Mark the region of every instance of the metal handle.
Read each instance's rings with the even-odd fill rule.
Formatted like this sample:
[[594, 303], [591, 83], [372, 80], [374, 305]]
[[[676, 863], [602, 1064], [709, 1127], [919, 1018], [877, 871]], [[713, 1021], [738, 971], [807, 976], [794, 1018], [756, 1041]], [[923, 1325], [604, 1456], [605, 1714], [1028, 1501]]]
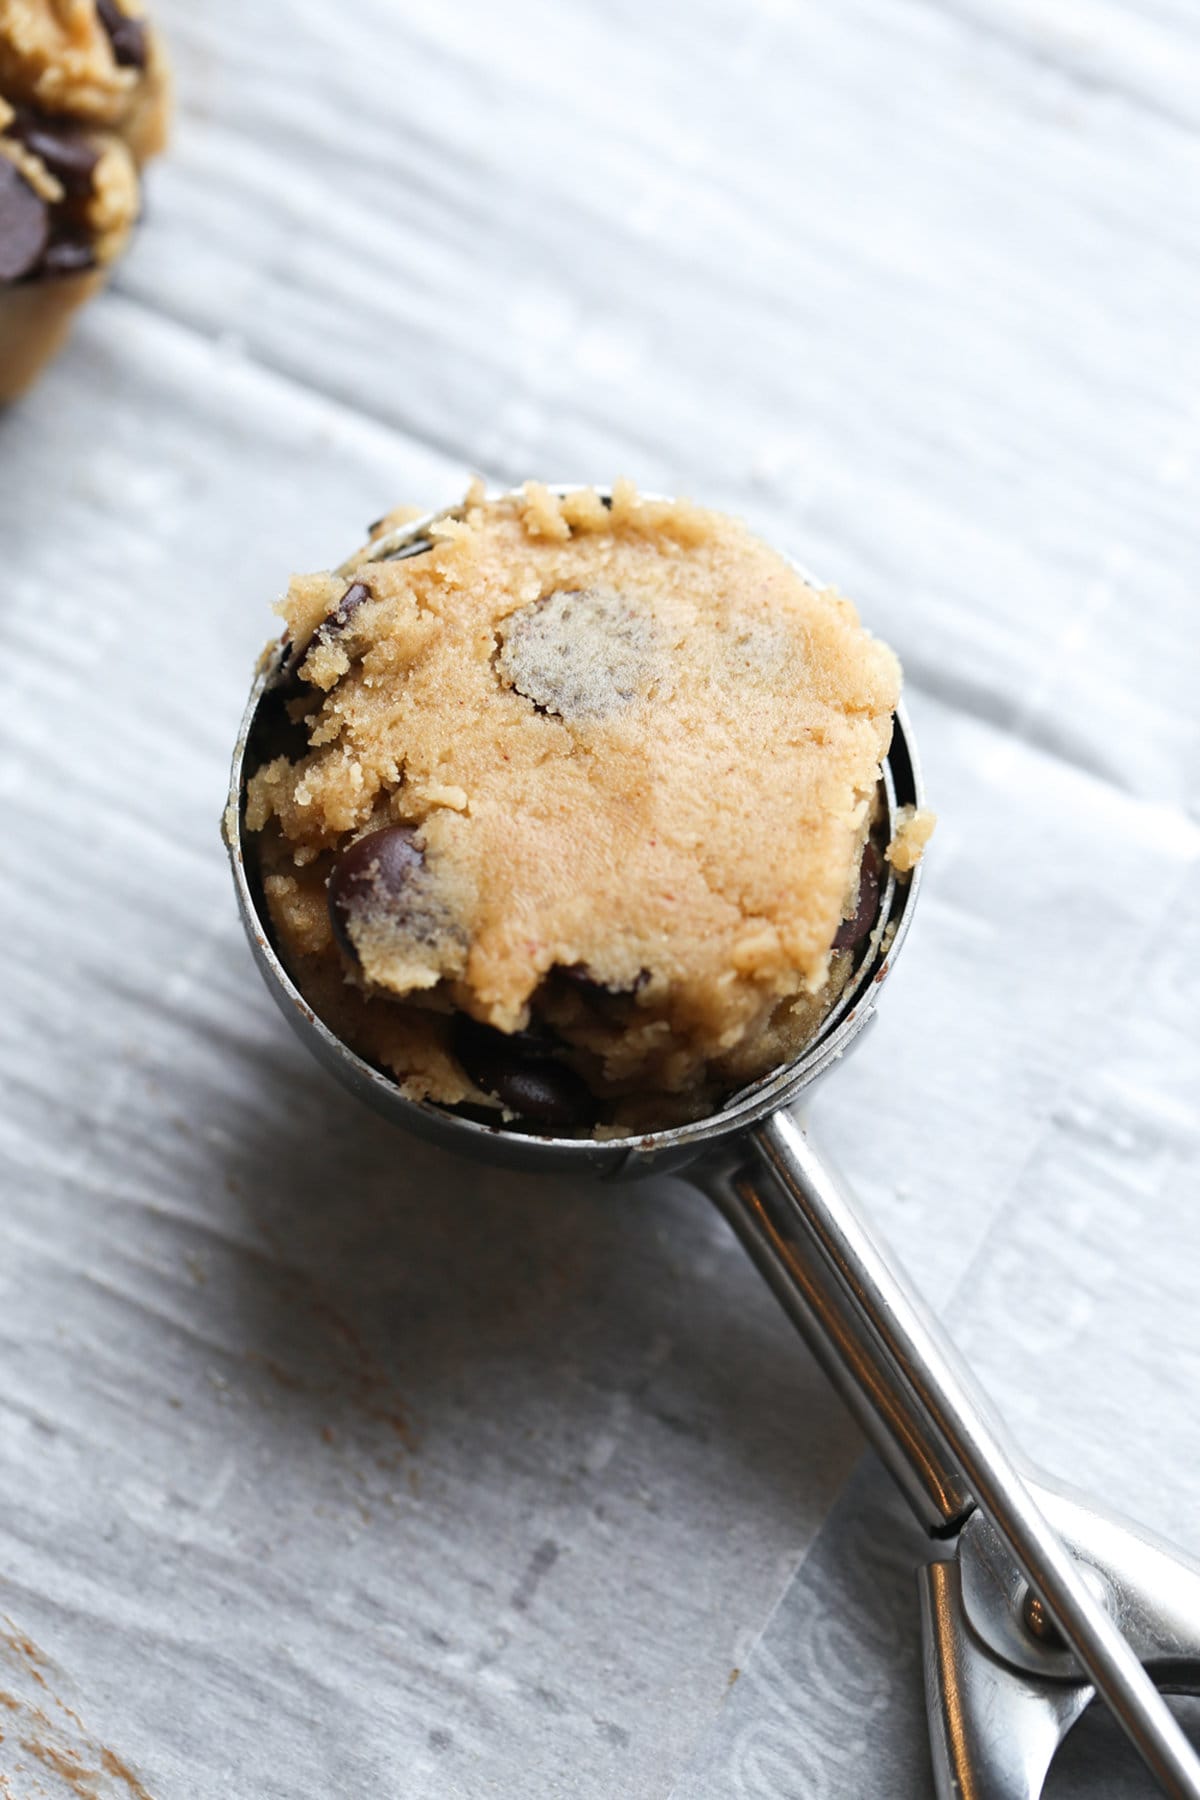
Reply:
[[990, 1412], [952, 1343], [864, 1228], [853, 1203], [810, 1147], [800, 1126], [781, 1111], [746, 1134], [769, 1180], [755, 1182], [746, 1172], [710, 1187], [730, 1222], [878, 1446], [928, 1529], [946, 1532], [976, 1503], [989, 1514], [1022, 1572], [1046, 1605], [1072, 1651], [1163, 1788], [1178, 1800], [1200, 1800], [1200, 1763], [1138, 1659], [1083, 1579], [1024, 1482], [1004, 1427]]
[[730, 1168], [702, 1172], [706, 1190], [716, 1203], [906, 1497], [920, 1525], [931, 1537], [953, 1537], [976, 1504], [947, 1441], [926, 1413], [902, 1371], [822, 1253], [814, 1253], [796, 1195], [786, 1184], [762, 1180], [760, 1173]]

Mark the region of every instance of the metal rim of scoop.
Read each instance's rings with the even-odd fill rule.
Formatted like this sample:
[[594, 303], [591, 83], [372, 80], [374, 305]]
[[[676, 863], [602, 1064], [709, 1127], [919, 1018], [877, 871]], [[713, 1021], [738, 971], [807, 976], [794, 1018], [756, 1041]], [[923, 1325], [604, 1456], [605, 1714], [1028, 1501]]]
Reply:
[[[521, 1167], [555, 1168], [619, 1178], [686, 1166], [719, 1141], [740, 1132], [794, 1101], [824, 1075], [861, 1035], [874, 1016], [877, 991], [894, 965], [912, 919], [921, 879], [920, 865], [901, 880], [887, 864], [875, 928], [842, 995], [800, 1056], [733, 1094], [717, 1112], [689, 1124], [632, 1136], [604, 1139], [551, 1137], [467, 1119], [434, 1102], [406, 1098], [395, 1079], [358, 1056], [323, 1022], [292, 980], [275, 949], [252, 850], [246, 848], [244, 828], [246, 763], [261, 706], [291, 662], [292, 649], [286, 638], [262, 660], [245, 709], [234, 752], [224, 830], [241, 917], [257, 965], [275, 1001], [319, 1062], [355, 1095], [393, 1123], [466, 1156]], [[900, 705], [882, 777], [888, 835], [894, 835], [900, 807], [922, 804], [923, 784], [911, 727]], [[435, 510], [384, 535], [335, 571], [345, 579], [364, 563], [413, 556], [433, 546], [427, 532], [437, 521], [462, 515], [460, 506]], [[552, 484], [550, 491], [560, 497], [586, 484]], [[812, 587], [822, 587], [798, 562], [788, 561]], [[499, 497], [518, 497], [519, 488]]]

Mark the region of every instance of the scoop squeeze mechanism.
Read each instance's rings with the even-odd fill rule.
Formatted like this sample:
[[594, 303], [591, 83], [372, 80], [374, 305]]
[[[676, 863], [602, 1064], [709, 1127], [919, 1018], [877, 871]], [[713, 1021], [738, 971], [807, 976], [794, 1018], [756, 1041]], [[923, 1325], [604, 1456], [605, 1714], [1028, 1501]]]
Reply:
[[1166, 1793], [1194, 1798], [1200, 1776], [1196, 1756], [1157, 1691], [1200, 1692], [1200, 1564], [1135, 1526], [1028, 1472], [947, 1336], [863, 1224], [847, 1193], [790, 1114], [779, 1111], [747, 1133], [752, 1159], [696, 1172], [883, 1460], [932, 1543], [920, 1580], [928, 1720], [938, 1800], [1037, 1800], [1056, 1749], [1097, 1692], [1102, 1695]]
[[[390, 1078], [361, 1060], [323, 1024], [291, 981], [275, 950], [253, 856], [244, 836], [244, 783], [268, 724], [273, 693], [294, 656], [286, 642], [259, 667], [235, 750], [224, 828], [241, 915], [255, 960], [275, 1000], [316, 1058], [346, 1086], [391, 1121], [457, 1152], [534, 1171], [554, 1168], [619, 1181], [657, 1170], [680, 1172], [714, 1200], [900, 1487], [930, 1541], [930, 1557], [920, 1575], [927, 1709], [938, 1800], [1038, 1800], [1055, 1749], [1095, 1695], [1103, 1698], [1166, 1793], [1178, 1800], [1200, 1800], [1200, 1762], [1162, 1699], [1162, 1692], [1200, 1692], [1200, 1564], [1135, 1526], [1031, 1472], [943, 1330], [863, 1223], [852, 1200], [789, 1111], [862, 1036], [911, 922], [921, 871], [902, 883], [888, 872], [873, 940], [837, 1006], [797, 1061], [731, 1098], [718, 1114], [693, 1124], [626, 1140], [547, 1139], [484, 1125], [404, 1097]], [[901, 707], [882, 779], [889, 824], [894, 830], [900, 806], [921, 803], [922, 785], [911, 728]], [[372, 542], [366, 560], [402, 558], [427, 550], [441, 511], [403, 525]]]

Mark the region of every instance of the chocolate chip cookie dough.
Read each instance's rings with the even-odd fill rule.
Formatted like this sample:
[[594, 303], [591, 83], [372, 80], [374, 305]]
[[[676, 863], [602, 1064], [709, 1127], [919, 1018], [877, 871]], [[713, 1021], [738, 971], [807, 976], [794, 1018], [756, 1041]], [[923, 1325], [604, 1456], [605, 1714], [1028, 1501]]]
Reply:
[[169, 103], [166, 64], [159, 40], [136, 0], [0, 0], [0, 404], [23, 391], [62, 342], [74, 313], [103, 283], [107, 270], [124, 249], [140, 211], [140, 165], [164, 144]]
[[331, 1028], [407, 1093], [545, 1132], [642, 1131], [705, 1115], [729, 1092], [797, 1054], [833, 1004], [875, 919], [885, 866], [876, 795], [900, 689], [899, 664], [836, 592], [816, 588], [736, 521], [683, 503], [641, 499], [628, 484], [558, 496], [531, 482], [520, 494], [487, 501], [478, 485], [402, 559], [370, 561], [368, 545], [343, 575], [297, 576], [281, 606], [293, 650], [284, 700], [294, 742], [259, 765], [247, 784], [245, 827], [259, 839], [264, 890], [278, 946], [298, 986]]

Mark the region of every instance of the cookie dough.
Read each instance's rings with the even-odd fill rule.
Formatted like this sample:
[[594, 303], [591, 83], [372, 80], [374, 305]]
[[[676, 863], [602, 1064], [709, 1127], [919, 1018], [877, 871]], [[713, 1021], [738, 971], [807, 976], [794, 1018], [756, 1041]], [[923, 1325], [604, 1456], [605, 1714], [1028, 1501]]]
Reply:
[[901, 686], [898, 662], [835, 591], [816, 588], [736, 521], [685, 503], [643, 499], [625, 482], [607, 500], [587, 488], [560, 497], [532, 482], [519, 495], [487, 500], [476, 484], [460, 509], [433, 524], [417, 553], [373, 562], [368, 544], [343, 573], [295, 577], [281, 606], [292, 650], [278, 709], [293, 742], [277, 745], [247, 781], [245, 827], [258, 838], [263, 886], [278, 947], [297, 984], [333, 1030], [411, 1095], [553, 1133], [639, 1132], [705, 1115], [731, 1091], [796, 1055], [830, 1010], [875, 922], [885, 865], [876, 794]]
[[103, 285], [107, 270], [123, 251], [140, 213], [140, 165], [164, 144], [169, 106], [166, 64], [158, 37], [133, 0], [0, 0], [0, 403], [23, 392], [64, 339], [74, 312]]
[[887, 859], [897, 873], [908, 874], [917, 866], [932, 835], [936, 824], [936, 815], [928, 808], [912, 806], [901, 807], [896, 818], [893, 838], [887, 849]]

